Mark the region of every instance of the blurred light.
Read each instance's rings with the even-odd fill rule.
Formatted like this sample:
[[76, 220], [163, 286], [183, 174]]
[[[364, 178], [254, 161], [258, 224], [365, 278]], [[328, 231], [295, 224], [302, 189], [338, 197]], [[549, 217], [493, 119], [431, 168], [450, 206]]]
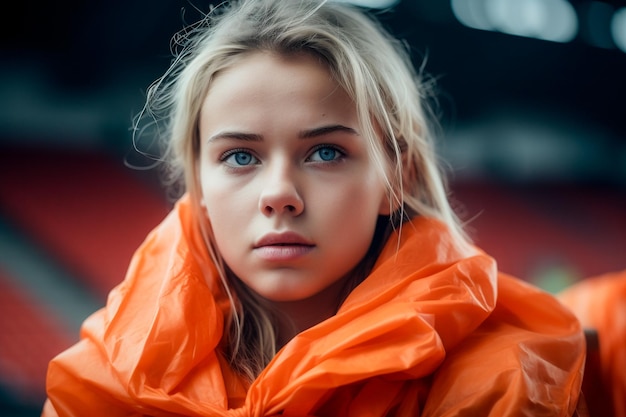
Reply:
[[626, 53], [626, 7], [623, 7], [615, 12], [611, 21], [611, 32], [614, 42], [618, 48], [619, 48]]
[[574, 39], [578, 30], [578, 21], [576, 13], [572, 5], [564, 0], [451, 0], [451, 4], [454, 15], [462, 24], [475, 29], [497, 31], [509, 34], [557, 42], [568, 42]]
[[368, 8], [379, 9], [383, 9], [388, 8], [393, 6], [399, 2], [399, 0], [331, 0], [340, 3], [347, 3], [362, 7]]
[[462, 24], [468, 27], [481, 30], [495, 30], [488, 20], [485, 8], [485, 0], [452, 0], [451, 4], [454, 15]]
[[590, 1], [586, 11], [586, 21], [588, 33], [587, 32], [586, 40], [593, 46], [604, 48], [613, 48], [614, 45], [610, 31], [612, 15], [613, 15], [614, 9], [610, 4], [597, 1]]

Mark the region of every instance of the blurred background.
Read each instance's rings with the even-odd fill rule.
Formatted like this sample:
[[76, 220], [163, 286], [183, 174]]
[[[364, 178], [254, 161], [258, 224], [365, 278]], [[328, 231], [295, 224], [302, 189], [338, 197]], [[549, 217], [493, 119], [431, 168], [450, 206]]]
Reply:
[[[104, 305], [108, 291], [122, 280], [132, 252], [172, 206], [166, 191], [160, 186], [158, 170], [130, 169], [125, 162], [145, 164], [132, 149], [130, 126], [133, 117], [141, 110], [147, 86], [169, 67], [171, 36], [209, 10], [210, 0], [96, 0], [14, 2], [2, 15], [0, 86], [0, 415], [39, 415], [45, 396], [45, 373], [48, 360], [78, 340], [78, 328], [87, 315]], [[436, 80], [436, 112], [440, 120], [440, 152], [450, 172], [451, 197], [476, 242], [498, 260], [501, 269], [554, 293], [580, 279], [626, 268], [626, 2], [614, 0], [411, 0], [389, 1], [361, 0], [397, 36], [406, 40], [416, 64]]]

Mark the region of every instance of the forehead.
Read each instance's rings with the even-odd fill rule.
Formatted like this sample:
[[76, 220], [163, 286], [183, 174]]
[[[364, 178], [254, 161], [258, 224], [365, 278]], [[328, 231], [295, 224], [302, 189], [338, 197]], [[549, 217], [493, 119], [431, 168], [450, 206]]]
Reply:
[[[231, 89], [231, 93], [257, 90], [264, 86], [265, 93], [270, 93], [279, 86], [296, 86], [300, 83], [310, 85], [317, 89], [327, 93], [340, 87], [338, 82], [334, 78], [326, 63], [315, 55], [307, 53], [282, 54], [268, 51], [253, 51], [236, 56], [222, 69], [215, 73], [209, 87], [208, 95], [215, 90]], [[260, 84], [262, 80], [280, 82], [275, 84]]]
[[201, 115], [201, 126], [208, 127], [223, 123], [227, 120], [252, 121], [280, 120], [283, 124], [287, 122], [286, 117], [303, 124], [318, 123], [320, 118], [343, 118], [355, 123], [356, 113], [356, 105], [344, 90], [335, 80], [325, 64], [318, 58], [307, 54], [283, 55], [267, 52], [257, 52], [244, 55], [214, 77], [202, 104]]

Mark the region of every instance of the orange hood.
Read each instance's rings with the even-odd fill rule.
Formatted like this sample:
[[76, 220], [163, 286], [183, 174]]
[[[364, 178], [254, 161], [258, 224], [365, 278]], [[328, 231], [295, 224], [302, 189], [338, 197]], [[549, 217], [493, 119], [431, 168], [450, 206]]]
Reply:
[[80, 342], [54, 359], [50, 364], [47, 381], [48, 397], [42, 416], [131, 416], [138, 415], [235, 416], [270, 416], [280, 413], [290, 416], [379, 416], [456, 415], [464, 411], [471, 415], [503, 415], [537, 411], [552, 411], [548, 415], [571, 415], [578, 396], [585, 345], [578, 321], [549, 295], [512, 278], [497, 273], [495, 262], [479, 250], [465, 258], [455, 249], [445, 227], [435, 220], [419, 217], [403, 226], [401, 235], [392, 235], [368, 278], [352, 292], [335, 316], [305, 331], [288, 343], [250, 386], [232, 371], [218, 349], [229, 305], [221, 294], [216, 270], [208, 258], [200, 263], [192, 256], [192, 248], [203, 244], [195, 227], [188, 197], [183, 197], [163, 223], [154, 230], [134, 255], [125, 280], [111, 292], [106, 306], [84, 321]]

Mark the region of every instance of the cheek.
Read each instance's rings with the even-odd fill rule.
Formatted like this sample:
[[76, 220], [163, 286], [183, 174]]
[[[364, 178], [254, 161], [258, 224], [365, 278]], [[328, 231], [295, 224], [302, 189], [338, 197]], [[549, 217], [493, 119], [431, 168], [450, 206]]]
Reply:
[[249, 216], [249, 209], [250, 203], [240, 195], [235, 193], [231, 190], [217, 190], [204, 188], [203, 191], [203, 197], [208, 217], [212, 224], [214, 230], [218, 227], [232, 227], [241, 222]]
[[235, 226], [237, 220], [242, 218], [243, 210], [246, 206], [242, 201], [242, 196], [238, 188], [228, 184], [229, 183], [215, 173], [210, 171], [205, 170], [201, 172], [201, 186], [202, 196], [208, 218], [211, 223], [216, 239], [221, 236]]
[[250, 218], [243, 211], [244, 204], [240, 204], [228, 194], [205, 188], [204, 193], [207, 217], [211, 227], [214, 242], [220, 255], [228, 265], [237, 264], [242, 250], [247, 247], [247, 243], [244, 239], [246, 235], [244, 229], [244, 225], [248, 223], [247, 219]]
[[313, 211], [323, 213], [328, 222], [329, 226], [344, 229], [348, 228], [353, 229], [362, 226], [368, 228], [371, 224], [375, 224], [381, 204], [384, 199], [384, 189], [378, 181], [360, 181], [358, 180], [343, 184], [338, 184], [318, 193], [319, 197], [315, 197], [309, 201], [307, 206]]

